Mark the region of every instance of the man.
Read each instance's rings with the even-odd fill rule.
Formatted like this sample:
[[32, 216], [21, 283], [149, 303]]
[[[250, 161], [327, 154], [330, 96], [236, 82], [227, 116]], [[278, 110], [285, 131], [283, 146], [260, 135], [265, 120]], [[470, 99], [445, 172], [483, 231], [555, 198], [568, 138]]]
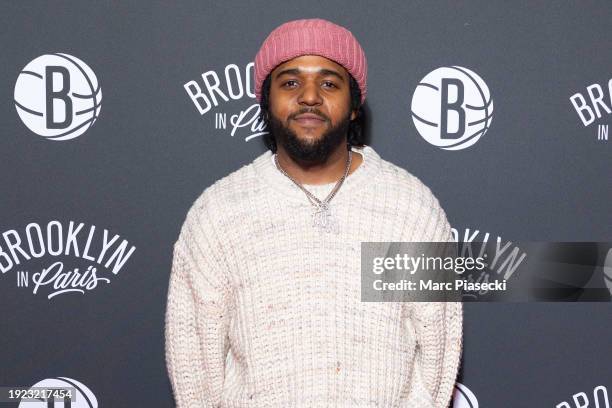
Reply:
[[349, 31], [323, 19], [297, 20], [281, 25], [266, 38], [255, 59], [255, 91], [271, 133], [266, 141], [270, 151], [206, 189], [190, 209], [175, 246], [166, 317], [166, 349], [168, 370], [178, 407], [448, 407], [461, 353], [462, 309], [459, 303], [360, 302], [360, 243], [366, 241], [449, 241], [451, 234], [445, 214], [428, 188], [406, 171], [386, 161], [358, 140], [361, 107], [366, 95], [367, 62], [361, 46]]

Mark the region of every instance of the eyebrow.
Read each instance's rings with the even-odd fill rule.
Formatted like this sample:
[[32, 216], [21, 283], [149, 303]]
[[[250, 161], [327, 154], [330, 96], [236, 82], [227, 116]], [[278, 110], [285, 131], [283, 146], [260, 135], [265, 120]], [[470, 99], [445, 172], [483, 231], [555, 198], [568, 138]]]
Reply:
[[[317, 71], [317, 74], [324, 76], [333, 76], [344, 82], [344, 78], [337, 72], [332, 70], [323, 68]], [[284, 75], [299, 75], [303, 72], [300, 69], [296, 68], [289, 68], [291, 69], [286, 69], [276, 74], [275, 79], [277, 79], [280, 77]]]

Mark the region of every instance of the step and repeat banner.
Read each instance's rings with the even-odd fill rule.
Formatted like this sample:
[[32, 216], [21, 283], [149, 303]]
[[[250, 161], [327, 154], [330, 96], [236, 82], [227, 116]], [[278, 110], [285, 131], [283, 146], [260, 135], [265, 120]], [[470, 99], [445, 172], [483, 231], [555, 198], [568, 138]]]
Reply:
[[[265, 152], [258, 106], [253, 91], [253, 59], [268, 33], [283, 22], [300, 18], [322, 17], [349, 28], [362, 44], [369, 62], [367, 142], [385, 159], [410, 171], [428, 185], [440, 201], [459, 241], [498, 241], [514, 252], [518, 241], [612, 241], [611, 142], [608, 129], [612, 123], [612, 3], [606, 0], [583, 2], [417, 1], [219, 2], [193, 0], [177, 2], [150, 1], [34, 1], [4, 2], [0, 16], [2, 35], [0, 150], [0, 305], [2, 313], [0, 344], [0, 406], [64, 407], [64, 402], [19, 403], [14, 392], [34, 387], [72, 387], [79, 399], [72, 407], [174, 407], [164, 354], [164, 317], [173, 246], [188, 209], [206, 187]], [[453, 404], [459, 408], [494, 407], [609, 408], [612, 400], [612, 310], [608, 301], [606, 302], [465, 303], [464, 352]], [[612, 251], [604, 244], [595, 245], [593, 268], [579, 284], [612, 289]]]

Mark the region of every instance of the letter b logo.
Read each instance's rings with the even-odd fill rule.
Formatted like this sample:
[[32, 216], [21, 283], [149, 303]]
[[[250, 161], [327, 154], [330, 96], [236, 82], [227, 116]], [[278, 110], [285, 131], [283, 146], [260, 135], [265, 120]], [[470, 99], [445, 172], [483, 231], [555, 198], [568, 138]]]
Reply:
[[72, 55], [57, 53], [40, 56], [28, 63], [20, 73], [16, 82], [14, 92], [14, 103], [21, 120], [33, 132], [48, 139], [55, 140], [67, 140], [75, 138], [82, 134], [94, 124], [100, 114], [102, 95], [101, 89], [95, 74], [84, 62]]
[[[70, 88], [70, 78], [68, 70], [62, 66], [47, 66], [45, 71], [46, 87], [46, 124], [48, 129], [66, 129], [72, 122], [72, 101], [68, 95]], [[61, 122], [55, 122], [54, 100], [61, 100], [64, 104], [64, 120]], [[53, 89], [54, 79], [54, 74], [59, 74], [61, 77], [61, 82], [62, 86], [60, 90], [56, 91]]]
[[439, 68], [426, 75], [417, 86], [413, 95], [411, 106], [413, 122], [420, 135], [431, 144], [445, 150], [458, 150], [467, 148], [477, 142], [486, 132], [489, 128], [493, 117], [493, 102], [487, 86], [479, 76], [469, 69], [457, 66]]
[[[441, 86], [442, 84], [441, 110], [441, 133], [440, 135], [441, 139], [450, 139], [454, 140], [460, 138], [463, 134], [465, 130], [465, 111], [462, 107], [464, 98], [464, 92], [463, 83], [459, 80], [455, 78], [442, 78]], [[458, 116], [458, 129], [454, 132], [449, 132], [448, 125], [448, 116], [451, 112], [455, 112]], [[449, 99], [449, 87], [453, 86], [456, 90], [456, 98], [452, 103]]]

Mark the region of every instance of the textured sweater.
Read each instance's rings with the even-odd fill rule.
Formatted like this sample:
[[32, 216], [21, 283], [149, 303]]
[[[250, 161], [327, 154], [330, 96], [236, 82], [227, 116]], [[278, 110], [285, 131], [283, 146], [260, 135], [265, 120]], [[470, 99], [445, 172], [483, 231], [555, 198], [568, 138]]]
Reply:
[[[450, 226], [437, 200], [426, 186], [405, 170], [382, 159], [370, 146], [355, 148], [365, 159], [348, 177], [330, 204], [339, 228], [333, 232], [324, 232], [313, 226], [312, 207], [305, 194], [276, 168], [270, 151], [205, 189], [189, 210], [174, 247], [166, 316], [166, 363], [178, 408], [213, 407], [388, 407], [441, 408], [449, 405], [460, 359], [462, 340], [462, 308], [460, 303], [361, 302], [361, 241], [431, 242], [451, 240]], [[304, 186], [322, 200], [336, 183]]]

